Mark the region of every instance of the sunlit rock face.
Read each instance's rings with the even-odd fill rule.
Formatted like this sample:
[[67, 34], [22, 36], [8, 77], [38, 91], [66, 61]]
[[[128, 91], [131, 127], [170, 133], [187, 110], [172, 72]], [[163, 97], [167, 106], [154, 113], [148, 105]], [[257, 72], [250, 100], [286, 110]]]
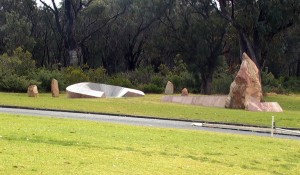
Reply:
[[263, 112], [283, 112], [283, 110], [280, 105], [276, 102], [262, 102], [254, 101], [250, 101], [247, 105], [245, 109], [249, 111], [251, 111], [258, 112], [256, 111]]
[[134, 97], [145, 96], [144, 92], [134, 89], [104, 84], [85, 82], [81, 83], [79, 83], [71, 85], [66, 88], [67, 96], [70, 98], [102, 98], [109, 97], [113, 98], [130, 97]]
[[38, 97], [39, 93], [38, 94], [38, 89], [36, 85], [30, 85], [28, 88], [27, 93], [29, 97]]
[[188, 90], [187, 88], [183, 88], [181, 92], [182, 92], [181, 95], [182, 96], [188, 96], [189, 95]]
[[52, 97], [59, 97], [59, 90], [58, 81], [56, 79], [52, 79], [51, 84], [51, 89]]
[[240, 69], [230, 87], [230, 92], [226, 101], [226, 107], [229, 108], [245, 109], [245, 108], [248, 104], [251, 101], [255, 101], [260, 102], [262, 99], [262, 87], [260, 81], [259, 71], [254, 62], [250, 59], [246, 53], [244, 53], [243, 56], [243, 60]]
[[172, 82], [168, 81], [165, 88], [165, 94], [173, 94], [174, 92], [174, 86]]
[[171, 95], [167, 96], [163, 96], [161, 100], [162, 102], [177, 103], [192, 105], [206, 106], [211, 107], [217, 107], [224, 108], [225, 106], [225, 102], [227, 98], [227, 96], [221, 95], [222, 96], [214, 95], [204, 95], [198, 96], [200, 95], [194, 96], [178, 96]]

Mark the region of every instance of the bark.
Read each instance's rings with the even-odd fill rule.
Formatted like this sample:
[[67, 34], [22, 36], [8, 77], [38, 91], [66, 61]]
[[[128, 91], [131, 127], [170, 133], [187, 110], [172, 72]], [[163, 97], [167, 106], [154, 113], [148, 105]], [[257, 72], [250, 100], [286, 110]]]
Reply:
[[213, 76], [213, 72], [212, 70], [208, 70], [210, 71], [201, 74], [202, 81], [201, 84], [201, 93], [203, 94], [210, 95], [211, 93], [212, 86]]
[[65, 0], [65, 13], [67, 20], [67, 26], [66, 30], [67, 36], [66, 45], [68, 50], [69, 58], [69, 65], [74, 66], [76, 66], [80, 64], [79, 57], [81, 56], [80, 52], [81, 53], [76, 41], [75, 30], [75, 12], [72, 11], [72, 1], [70, 0]]
[[[258, 46], [255, 50], [254, 48], [250, 41], [250, 37], [246, 36], [246, 34], [241, 30], [243, 29], [237, 29], [239, 32], [239, 36], [240, 54], [240, 58], [242, 58], [243, 53], [247, 53], [247, 54], [252, 60], [256, 65], [258, 69], [260, 69], [259, 60], [258, 62], [257, 57], [261, 57], [260, 47]], [[260, 42], [257, 40], [256, 42], [258, 42], [255, 44], [259, 45], [261, 43], [257, 43]]]
[[297, 72], [296, 76], [299, 77], [300, 77], [300, 59], [298, 59], [297, 68]]

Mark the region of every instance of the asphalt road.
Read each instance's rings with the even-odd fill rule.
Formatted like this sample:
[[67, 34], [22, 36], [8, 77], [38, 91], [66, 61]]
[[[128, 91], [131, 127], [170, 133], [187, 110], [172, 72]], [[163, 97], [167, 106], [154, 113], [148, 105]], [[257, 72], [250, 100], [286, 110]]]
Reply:
[[[170, 120], [159, 119], [147, 118], [132, 117], [124, 116], [104, 115], [100, 114], [93, 114], [73, 112], [68, 112], [56, 111], [44, 110], [28, 109], [12, 108], [0, 107], [0, 113], [18, 114], [28, 116], [52, 117], [55, 118], [64, 118], [82, 120], [88, 120], [92, 121], [103, 122], [123, 124], [141, 126], [153, 127], [166, 128], [183, 129], [192, 130], [201, 130], [205, 131], [218, 132], [236, 134], [251, 135], [260, 136], [271, 137], [270, 133], [263, 133], [248, 131], [235, 130], [227, 129], [211, 128], [203, 127], [195, 125], [195, 122], [182, 121]], [[281, 135], [275, 134], [274, 137], [277, 138], [284, 138], [289, 139], [300, 140], [300, 137], [294, 136], [285, 135]], [[1, 127], [1, 122], [0, 125]]]

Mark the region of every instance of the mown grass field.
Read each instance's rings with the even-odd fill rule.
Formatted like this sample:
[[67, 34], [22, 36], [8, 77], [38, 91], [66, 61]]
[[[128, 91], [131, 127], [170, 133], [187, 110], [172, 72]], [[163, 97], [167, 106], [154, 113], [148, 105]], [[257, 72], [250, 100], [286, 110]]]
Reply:
[[63, 119], [45, 118], [0, 114], [0, 174], [8, 174], [12, 175], [27, 174], [112, 174], [150, 174], [161, 175], [170, 174], [174, 175], [179, 174], [191, 175], [202, 174], [260, 174], [264, 175], [273, 174], [300, 174], [300, 141], [260, 137], [194, 131], [130, 126], [87, 121]]
[[26, 93], [0, 93], [0, 105], [6, 105], [23, 106], [41, 108], [59, 109], [107, 113], [122, 114], [137, 115], [157, 117], [207, 121], [214, 122], [221, 122], [243, 124], [251, 124], [265, 126], [271, 126], [271, 117], [275, 116], [276, 125], [279, 127], [285, 127], [300, 128], [300, 95], [277, 95], [264, 98], [267, 101], [277, 101], [284, 108], [284, 113], [257, 112], [249, 112], [249, 111], [207, 107], [199, 106], [195, 106], [161, 102], [162, 95], [146, 95], [145, 97], [133, 98], [113, 98], [91, 99], [69, 99], [63, 94], [58, 98], [52, 98], [50, 93], [43, 93], [37, 98], [29, 98]]

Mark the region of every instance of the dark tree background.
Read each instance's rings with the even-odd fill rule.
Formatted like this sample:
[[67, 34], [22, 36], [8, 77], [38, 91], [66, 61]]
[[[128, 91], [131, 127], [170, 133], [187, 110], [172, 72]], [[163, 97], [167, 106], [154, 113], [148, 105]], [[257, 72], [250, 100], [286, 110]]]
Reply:
[[233, 74], [240, 62], [241, 54], [245, 51], [256, 64], [260, 70], [270, 72], [276, 77], [282, 76], [289, 77], [300, 77], [300, 27], [299, 22], [300, 0], [274, 0], [270, 1], [260, 0], [141, 0], [62, 0], [57, 4], [52, 0], [52, 4], [47, 4], [42, 0], [37, 0], [44, 5], [38, 8], [35, 0], [0, 0], [0, 54], [5, 54], [11, 55], [15, 49], [20, 47], [30, 52], [35, 61], [37, 67], [52, 69], [59, 67], [82, 66], [93, 68], [103, 67], [108, 74], [112, 75], [117, 73], [134, 71], [141, 67], [150, 66], [157, 72], [162, 71], [162, 65], [172, 70], [177, 63], [174, 59], [180, 54], [181, 64], [186, 66], [187, 70], [198, 83], [201, 93], [208, 94], [212, 93], [214, 78], [221, 71], [227, 70]]

